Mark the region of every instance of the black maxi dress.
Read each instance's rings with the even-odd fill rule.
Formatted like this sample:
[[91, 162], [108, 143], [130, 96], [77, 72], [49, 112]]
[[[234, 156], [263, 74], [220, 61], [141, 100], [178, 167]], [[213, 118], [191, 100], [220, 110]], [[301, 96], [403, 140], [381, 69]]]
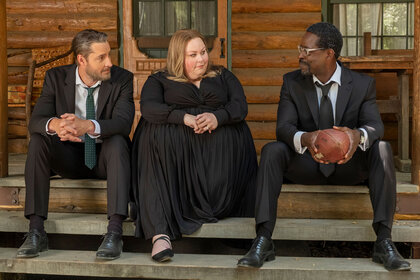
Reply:
[[[204, 223], [217, 222], [219, 218], [231, 216], [254, 216], [255, 202], [255, 180], [257, 169], [256, 152], [249, 128], [244, 120], [247, 114], [247, 104], [243, 89], [238, 79], [227, 69], [222, 68], [220, 74], [215, 77], [202, 79], [199, 89], [192, 83], [177, 82], [167, 78], [167, 73], [162, 71], [149, 76], [142, 90], [140, 103], [142, 116], [134, 134], [132, 161], [133, 187], [138, 210], [135, 236], [149, 239], [158, 234], [166, 234], [172, 239], [180, 238], [182, 234], [192, 234]], [[210, 133], [196, 134], [192, 128], [184, 125], [183, 118], [186, 113], [197, 115], [204, 112], [212, 112], [218, 120], [218, 127]]]

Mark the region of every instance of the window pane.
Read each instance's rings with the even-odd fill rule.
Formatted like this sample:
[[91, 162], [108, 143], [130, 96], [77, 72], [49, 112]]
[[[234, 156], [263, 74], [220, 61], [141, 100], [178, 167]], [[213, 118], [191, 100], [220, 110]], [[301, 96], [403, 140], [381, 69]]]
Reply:
[[344, 37], [343, 40], [343, 47], [341, 52], [341, 56], [355, 56], [356, 54], [356, 38], [350, 38]]
[[139, 1], [139, 27], [140, 35], [145, 36], [162, 36], [161, 27], [161, 20], [160, 22], [161, 14], [161, 7], [160, 2]]
[[408, 49], [413, 49], [414, 47], [414, 38], [410, 37], [408, 40]]
[[408, 6], [409, 9], [408, 14], [408, 35], [414, 35], [414, 3], [409, 3]]
[[199, 31], [204, 35], [216, 35], [216, 27], [217, 23], [216, 12], [216, 1], [191, 1], [191, 28]]
[[407, 17], [407, 3], [401, 3], [399, 4], [395, 3], [391, 3], [387, 4], [384, 4], [384, 21], [384, 35], [406, 35], [407, 29], [406, 31]]
[[406, 49], [406, 38], [387, 37], [386, 37], [382, 39], [384, 43], [383, 45], [383, 49]]
[[335, 4], [333, 7], [333, 24], [339, 29], [343, 36], [355, 36], [357, 29], [357, 4]]
[[165, 22], [165, 29], [166, 35], [173, 35], [177, 30], [182, 29], [189, 28], [188, 23], [188, 1], [166, 1]]
[[371, 32], [372, 37], [373, 36], [381, 34], [381, 25], [382, 17], [381, 4], [359, 4], [358, 20], [359, 26], [358, 28], [359, 32], [359, 36], [362, 36], [364, 32]]

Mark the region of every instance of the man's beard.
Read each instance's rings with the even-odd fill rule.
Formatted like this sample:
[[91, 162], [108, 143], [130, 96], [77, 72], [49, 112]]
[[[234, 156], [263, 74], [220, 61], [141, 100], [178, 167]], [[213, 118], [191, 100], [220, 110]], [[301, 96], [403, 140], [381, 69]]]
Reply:
[[312, 74], [310, 70], [310, 65], [306, 62], [301, 59], [299, 61], [299, 66], [301, 70], [302, 75], [307, 76], [313, 75]]
[[86, 70], [86, 73], [92, 80], [97, 81], [103, 81], [108, 80], [111, 78], [111, 74], [110, 69], [109, 67], [109, 72], [105, 73], [102, 71], [98, 73], [90, 70], [88, 67]]

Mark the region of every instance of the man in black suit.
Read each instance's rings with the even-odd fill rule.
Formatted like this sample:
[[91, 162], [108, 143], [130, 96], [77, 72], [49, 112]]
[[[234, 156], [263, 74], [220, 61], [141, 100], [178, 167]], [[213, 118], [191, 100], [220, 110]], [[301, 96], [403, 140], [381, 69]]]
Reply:
[[[376, 103], [376, 96], [374, 79], [342, 67], [338, 60], [342, 45], [342, 34], [330, 23], [317, 23], [307, 29], [298, 48], [300, 70], [284, 75], [278, 110], [276, 134], [277, 142], [269, 143], [262, 149], [260, 165], [257, 178], [256, 225], [257, 237], [248, 253], [238, 261], [238, 266], [253, 267], [261, 267], [265, 261], [273, 260], [276, 255], [271, 237], [276, 223], [277, 202], [284, 179], [301, 184], [338, 184], [353, 185], [367, 181], [374, 213], [373, 228], [377, 236], [374, 246], [373, 261], [384, 264], [387, 270], [409, 270], [412, 266], [400, 256], [391, 239], [391, 234], [396, 196], [396, 183], [392, 152], [389, 143], [381, 141], [384, 129]], [[350, 141], [350, 147], [344, 159], [333, 165], [316, 158], [317, 150], [314, 143], [320, 129], [334, 128], [348, 134]]]
[[130, 144], [129, 135], [134, 116], [133, 89], [133, 73], [112, 65], [110, 55], [110, 47], [105, 33], [88, 29], [77, 33], [72, 42], [72, 49], [75, 56], [76, 64], [53, 68], [46, 73], [42, 94], [35, 106], [29, 125], [29, 129], [31, 136], [25, 169], [26, 196], [25, 207], [25, 217], [29, 219], [29, 232], [23, 245], [18, 249], [17, 257], [37, 257], [40, 252], [48, 249], [48, 241], [44, 226], [44, 220], [47, 219], [50, 182], [50, 176], [55, 173], [67, 179], [94, 178], [107, 179], [107, 209], [109, 222], [106, 235], [96, 254], [98, 259], [114, 259], [120, 256], [122, 249], [122, 222], [127, 216], [128, 195], [130, 186]]

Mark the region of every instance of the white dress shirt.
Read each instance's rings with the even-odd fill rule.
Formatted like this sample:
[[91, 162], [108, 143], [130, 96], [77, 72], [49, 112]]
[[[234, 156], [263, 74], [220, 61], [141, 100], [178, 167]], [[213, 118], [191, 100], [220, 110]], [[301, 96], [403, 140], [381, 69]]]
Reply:
[[[89, 87], [82, 81], [78, 72], [79, 67], [76, 67], [75, 76], [75, 82], [76, 80], [75, 89], [75, 115], [81, 119], [86, 120], [86, 101], [88, 93], [87, 88]], [[97, 105], [99, 90], [101, 84], [100, 80], [91, 87], [96, 87], [93, 93], [95, 113], [96, 115], [97, 109]], [[95, 128], [94, 135], [88, 134], [90, 138], [99, 138], [101, 131], [99, 123], [95, 120], [91, 120], [94, 124]], [[56, 133], [52, 133], [48, 131], [48, 127], [49, 123], [53, 118], [48, 120], [46, 127], [46, 132], [51, 135], [55, 135]], [[79, 137], [84, 141], [84, 135]], [[97, 118], [97, 114], [95, 117]]]
[[[342, 70], [340, 65], [336, 62], [336, 69], [334, 73], [331, 77], [325, 84], [320, 81], [314, 74], [313, 77], [314, 85], [316, 81], [322, 85], [330, 84], [328, 83], [332, 82], [333, 83], [329, 91], [328, 95], [331, 101], [333, 112], [334, 121], [335, 123], [336, 109], [336, 103], [338, 94], [338, 90], [341, 85], [341, 74]], [[307, 147], [303, 147], [301, 144], [301, 136], [306, 132], [302, 131], [298, 131], [294, 136], [294, 145], [296, 152], [302, 154], [306, 151]], [[359, 128], [363, 131], [365, 139], [365, 144], [358, 146], [364, 151], [366, 150], [368, 143], [368, 135], [366, 130], [362, 128]], [[322, 91], [319, 87], [315, 86], [317, 92], [318, 102], [318, 106], [320, 106], [322, 95]]]

